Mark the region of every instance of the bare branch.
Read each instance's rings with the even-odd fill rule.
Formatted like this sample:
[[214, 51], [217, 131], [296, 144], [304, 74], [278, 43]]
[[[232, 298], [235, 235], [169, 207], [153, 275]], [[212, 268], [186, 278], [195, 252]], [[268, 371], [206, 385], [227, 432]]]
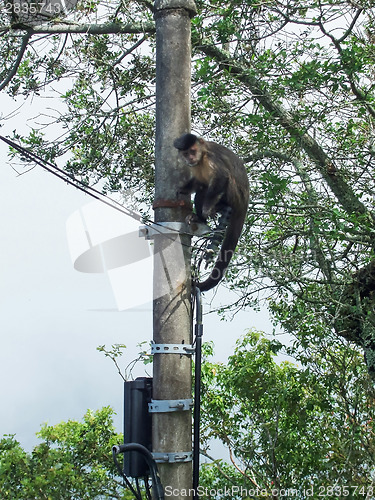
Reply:
[[362, 13], [364, 9], [363, 8], [359, 8], [356, 13], [350, 25], [347, 30], [338, 41], [340, 43], [342, 42], [351, 34], [354, 27], [358, 19]]
[[31, 37], [31, 34], [27, 34], [23, 36], [22, 42], [17, 58], [13, 66], [6, 77], [0, 85], [0, 91], [1, 91], [8, 85], [11, 80], [15, 75], [16, 74], [25, 52], [29, 41]]
[[142, 38], [135, 43], [132, 47], [127, 50], [113, 63], [113, 67], [114, 67], [122, 62], [122, 60], [130, 54], [137, 48], [145, 41], [147, 37], [145, 36], [142, 37]]
[[[155, 25], [153, 22], [139, 23], [131, 23], [125, 24], [117, 22], [100, 24], [78, 24], [65, 22], [53, 25], [41, 25], [32, 27], [25, 25], [16, 25], [12, 26], [13, 30], [25, 31], [30, 36], [36, 34], [60, 34], [64, 33], [75, 34], [92, 34], [96, 35], [103, 34], [116, 34], [127, 33], [131, 34], [136, 33], [155, 33]], [[5, 27], [0, 27], [0, 31], [8, 29]]]

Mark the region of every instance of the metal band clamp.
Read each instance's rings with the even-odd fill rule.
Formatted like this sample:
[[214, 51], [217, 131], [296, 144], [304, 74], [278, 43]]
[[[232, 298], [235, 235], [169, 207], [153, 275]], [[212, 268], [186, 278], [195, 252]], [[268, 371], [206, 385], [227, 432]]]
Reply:
[[195, 349], [192, 345], [186, 344], [160, 344], [153, 343], [151, 346], [151, 353], [152, 355], [156, 354], [173, 353], [173, 354], [188, 355], [194, 354]]
[[161, 453], [152, 453], [154, 460], [158, 463], [179, 463], [188, 462], [192, 461], [192, 452], [181, 452], [169, 453], [165, 453], [159, 452]]
[[187, 224], [186, 222], [160, 222], [139, 226], [139, 237], [143, 237], [147, 240], [153, 239], [155, 236], [162, 235], [171, 235], [184, 234], [188, 235], [201, 236], [206, 235], [212, 233], [212, 229], [207, 226], [206, 224], [200, 223]]
[[180, 399], [182, 400], [151, 400], [151, 403], [148, 403], [150, 413], [164, 413], [178, 411], [187, 411], [192, 409], [194, 403], [192, 399], [184, 399], [186, 400]]

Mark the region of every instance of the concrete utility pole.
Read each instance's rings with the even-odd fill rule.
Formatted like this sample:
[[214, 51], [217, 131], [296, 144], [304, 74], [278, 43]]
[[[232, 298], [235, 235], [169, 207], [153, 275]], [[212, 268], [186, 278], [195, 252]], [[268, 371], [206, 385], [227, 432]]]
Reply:
[[[190, 18], [197, 12], [194, 0], [155, 0], [156, 41], [156, 135], [155, 158], [155, 196], [154, 207], [156, 227], [154, 238], [155, 262], [154, 272], [153, 339], [155, 344], [153, 380], [153, 452], [161, 455], [158, 464], [162, 484], [172, 498], [187, 498], [187, 491], [192, 488], [192, 420], [189, 402], [191, 395], [191, 356], [176, 346], [190, 345], [192, 341], [191, 313], [190, 256], [190, 236], [177, 234], [190, 210], [190, 200], [176, 200], [176, 192], [188, 175], [185, 168], [178, 168], [178, 156], [173, 144], [174, 139], [183, 133], [190, 131], [191, 36]], [[157, 228], [166, 233], [159, 236]]]

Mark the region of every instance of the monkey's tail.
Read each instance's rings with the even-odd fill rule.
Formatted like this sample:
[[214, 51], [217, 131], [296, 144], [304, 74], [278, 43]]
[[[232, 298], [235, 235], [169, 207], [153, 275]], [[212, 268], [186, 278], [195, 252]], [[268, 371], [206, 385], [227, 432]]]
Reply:
[[216, 286], [222, 279], [233, 255], [242, 231], [242, 229], [246, 214], [239, 214], [235, 212], [232, 212], [225, 234], [223, 242], [217, 259], [215, 265], [208, 278], [204, 281], [196, 285], [200, 290], [202, 292], [208, 291]]

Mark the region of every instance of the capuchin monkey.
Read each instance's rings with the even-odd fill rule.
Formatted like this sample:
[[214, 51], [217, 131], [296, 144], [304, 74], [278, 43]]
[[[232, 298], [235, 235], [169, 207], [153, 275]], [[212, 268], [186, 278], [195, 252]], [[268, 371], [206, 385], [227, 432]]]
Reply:
[[246, 170], [242, 160], [229, 149], [216, 143], [207, 141], [189, 133], [181, 136], [174, 141], [174, 145], [187, 165], [189, 165], [192, 177], [186, 184], [179, 189], [179, 194], [187, 194], [196, 193], [194, 202], [197, 220], [205, 223], [208, 217], [212, 217], [217, 213], [230, 212], [229, 219], [224, 238], [216, 263], [209, 277], [204, 282], [196, 284], [202, 292], [209, 290], [217, 285], [223, 277], [239, 240], [246, 215], [249, 198], [249, 184]]

